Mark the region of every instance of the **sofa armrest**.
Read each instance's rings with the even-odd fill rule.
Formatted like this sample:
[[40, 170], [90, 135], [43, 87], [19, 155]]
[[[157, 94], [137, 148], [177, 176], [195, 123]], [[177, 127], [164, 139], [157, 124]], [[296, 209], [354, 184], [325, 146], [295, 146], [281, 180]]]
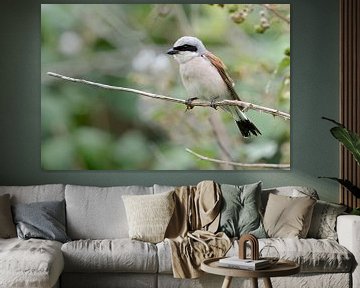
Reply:
[[352, 215], [342, 215], [337, 217], [337, 226], [338, 240], [341, 245], [345, 247], [354, 255], [356, 263], [352, 275], [353, 287], [360, 287], [360, 216]]

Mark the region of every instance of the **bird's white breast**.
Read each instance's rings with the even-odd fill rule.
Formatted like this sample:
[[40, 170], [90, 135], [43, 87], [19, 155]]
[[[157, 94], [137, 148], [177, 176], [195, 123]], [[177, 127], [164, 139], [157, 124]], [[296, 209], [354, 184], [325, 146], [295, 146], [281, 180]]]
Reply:
[[223, 99], [227, 97], [229, 93], [229, 91], [225, 83], [216, 68], [211, 64], [209, 60], [204, 57], [198, 56], [184, 63], [180, 64], [180, 72], [182, 79], [184, 85], [187, 91], [189, 97], [196, 97], [201, 99], [210, 100], [218, 99], [219, 100]]

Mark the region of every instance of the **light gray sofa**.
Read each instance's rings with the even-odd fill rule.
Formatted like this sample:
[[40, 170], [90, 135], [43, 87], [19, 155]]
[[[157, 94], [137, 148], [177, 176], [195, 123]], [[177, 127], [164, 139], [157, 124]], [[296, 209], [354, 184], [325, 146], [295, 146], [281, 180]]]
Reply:
[[[154, 244], [129, 239], [125, 210], [122, 200], [122, 195], [154, 194], [168, 191], [171, 187], [155, 185], [151, 187], [135, 186], [101, 188], [96, 186], [54, 185], [24, 186], [0, 186], [0, 195], [10, 194], [12, 203], [26, 203], [44, 201], [65, 200], [66, 206], [67, 234], [73, 240], [64, 244], [54, 241], [36, 239], [22, 240], [16, 238], [8, 239], [0, 239], [0, 288], [21, 287], [73, 287], [79, 288], [104, 287], [108, 288], [115, 287], [162, 287], [166, 288], [179, 287], [221, 287], [223, 277], [207, 274], [198, 279], [176, 279], [172, 278], [171, 251], [166, 241]], [[324, 287], [331, 288], [360, 287], [360, 270], [356, 263], [360, 261], [360, 216], [342, 215], [337, 218], [338, 241], [326, 239], [271, 239], [260, 239], [260, 247], [269, 244], [275, 246], [282, 257], [296, 261], [301, 264], [301, 273], [290, 277], [272, 278], [273, 287]], [[249, 281], [242, 279], [234, 279], [232, 288], [243, 283], [248, 288]], [[235, 241], [233, 246], [227, 254], [236, 256], [238, 249]], [[279, 189], [280, 194], [293, 195], [293, 189]], [[265, 204], [267, 191], [263, 191]], [[261, 287], [263, 281], [259, 281]]]

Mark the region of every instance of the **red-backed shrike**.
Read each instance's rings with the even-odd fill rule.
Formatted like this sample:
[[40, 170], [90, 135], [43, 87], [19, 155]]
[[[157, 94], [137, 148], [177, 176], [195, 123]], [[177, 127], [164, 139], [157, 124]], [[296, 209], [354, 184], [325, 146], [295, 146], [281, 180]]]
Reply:
[[[167, 53], [174, 56], [180, 67], [180, 74], [184, 86], [190, 99], [202, 99], [210, 101], [229, 99], [230, 100], [240, 100], [240, 99], [233, 87], [235, 85], [226, 72], [226, 67], [222, 61], [216, 56], [208, 51], [200, 40], [194, 37], [189, 36], [185, 36], [178, 39], [173, 46]], [[248, 137], [252, 134], [256, 136], [261, 134], [257, 127], [248, 119], [238, 106], [223, 106], [222, 109], [230, 113], [234, 119], [241, 133], [244, 137]]]

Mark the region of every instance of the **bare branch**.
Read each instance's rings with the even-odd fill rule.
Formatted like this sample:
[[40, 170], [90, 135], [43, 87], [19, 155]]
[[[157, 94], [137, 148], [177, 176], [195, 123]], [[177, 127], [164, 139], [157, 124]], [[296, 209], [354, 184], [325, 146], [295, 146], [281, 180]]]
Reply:
[[286, 17], [282, 15], [277, 11], [274, 9], [268, 4], [259, 4], [262, 6], [273, 13], [274, 14], [280, 19], [286, 22], [286, 23], [290, 25], [290, 20], [286, 18]]
[[[54, 77], [73, 82], [94, 86], [105, 89], [112, 90], [122, 91], [136, 94], [156, 99], [168, 101], [181, 104], [188, 106], [187, 101], [182, 99], [174, 98], [167, 96], [151, 93], [139, 90], [117, 86], [113, 86], [94, 82], [83, 79], [74, 78], [66, 76], [51, 72], [47, 72], [48, 75]], [[191, 103], [192, 106], [206, 107], [237, 106], [241, 107], [244, 111], [249, 110], [254, 110], [280, 117], [286, 120], [290, 120], [290, 114], [274, 109], [254, 104], [247, 102], [235, 100], [225, 100], [219, 101], [212, 103], [208, 101], [198, 101], [196, 100]]]
[[[213, 134], [216, 141], [220, 149], [221, 157], [224, 160], [228, 162], [232, 162], [233, 160], [230, 151], [226, 148], [231, 144], [227, 142], [231, 141], [230, 140], [223, 126], [223, 122], [218, 120], [220, 120], [220, 117], [218, 113], [214, 113], [209, 117], [209, 121], [211, 125]], [[230, 168], [231, 166], [234, 170], [236, 168], [232, 165], [227, 164], [223, 164], [223, 167]]]
[[256, 163], [252, 164], [227, 161], [211, 158], [197, 153], [188, 148], [184, 149], [189, 153], [192, 154], [202, 160], [204, 160], [217, 163], [233, 165], [234, 166], [245, 168], [262, 168], [281, 169], [287, 169], [291, 168], [289, 164], [276, 164], [260, 163]]

